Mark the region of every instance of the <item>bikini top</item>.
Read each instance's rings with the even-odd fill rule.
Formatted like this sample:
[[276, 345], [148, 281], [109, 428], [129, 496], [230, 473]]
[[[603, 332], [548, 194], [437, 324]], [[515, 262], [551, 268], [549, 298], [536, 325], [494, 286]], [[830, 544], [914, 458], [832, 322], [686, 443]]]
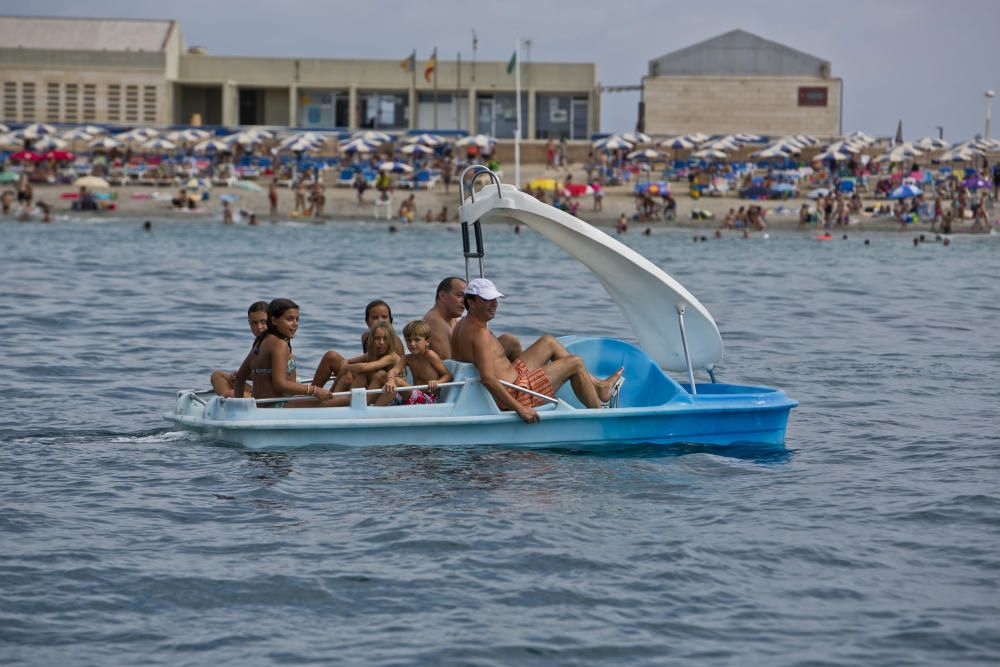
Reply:
[[[297, 369], [296, 363], [294, 357], [290, 357], [286, 365], [286, 372], [290, 377]], [[252, 374], [272, 374], [272, 368], [252, 368]], [[255, 356], [259, 356], [261, 344], [260, 342], [253, 347], [252, 351]], [[289, 350], [291, 347], [286, 339], [285, 343], [289, 345]]]

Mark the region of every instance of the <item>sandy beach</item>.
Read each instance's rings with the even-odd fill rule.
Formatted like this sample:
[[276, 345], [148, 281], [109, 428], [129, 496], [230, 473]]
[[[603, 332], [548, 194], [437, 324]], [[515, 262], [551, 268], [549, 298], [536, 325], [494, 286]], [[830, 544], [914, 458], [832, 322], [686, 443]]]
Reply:
[[[668, 223], [661, 220], [651, 222], [631, 220], [636, 208], [632, 184], [605, 187], [603, 210], [593, 211], [594, 199], [590, 194], [579, 199], [578, 217], [596, 226], [613, 227], [622, 212], [628, 217], [630, 231], [662, 228], [666, 226], [713, 230], [719, 227], [728, 209], [757, 204], [765, 208], [767, 229], [798, 229], [797, 213], [805, 198], [760, 201], [741, 199], [734, 195], [690, 197], [687, 181], [676, 181], [669, 184], [677, 202], [677, 219]], [[35, 184], [35, 198], [53, 206], [52, 215], [55, 222], [78, 216], [114, 218], [170, 218], [183, 219], [215, 217], [222, 221], [222, 205], [218, 195], [228, 194], [238, 198], [232, 205], [234, 212], [242, 210], [255, 212], [261, 222], [270, 220], [267, 188], [269, 181], [264, 177], [255, 182], [265, 189], [261, 193], [219, 185], [209, 190], [210, 198], [195, 211], [179, 210], [171, 205], [170, 198], [177, 194], [179, 188], [132, 185], [111, 187], [117, 206], [115, 210], [80, 213], [71, 210], [71, 200], [62, 198], [63, 194], [77, 192], [71, 185]], [[354, 188], [333, 186], [330, 175], [325, 191], [326, 201], [324, 216], [312, 220], [323, 222], [385, 219], [386, 206], [375, 206], [379, 195], [374, 189], [367, 190], [360, 205]], [[456, 218], [458, 201], [458, 187], [454, 182], [448, 190], [441, 183], [430, 190], [394, 190], [391, 198], [390, 221], [397, 222], [396, 212], [403, 199], [414, 194], [416, 207], [415, 223], [424, 224], [428, 210], [436, 216], [446, 206], [449, 220]], [[582, 166], [578, 164], [554, 171], [543, 164], [522, 164], [522, 182], [526, 183], [535, 178], [554, 178], [562, 182], [571, 173], [575, 182], [582, 182], [585, 176]], [[894, 231], [901, 227], [892, 217], [863, 214], [858, 220], [852, 219], [851, 229]], [[280, 187], [277, 220], [302, 219], [293, 213], [295, 193], [287, 187]], [[927, 231], [930, 223], [923, 222], [908, 226], [907, 231]], [[712, 219], [694, 219], [691, 214], [696, 211], [710, 211]], [[869, 196], [863, 199], [865, 206], [885, 202]], [[505, 174], [503, 179], [509, 183], [512, 174]], [[815, 230], [815, 224], [806, 229]]]

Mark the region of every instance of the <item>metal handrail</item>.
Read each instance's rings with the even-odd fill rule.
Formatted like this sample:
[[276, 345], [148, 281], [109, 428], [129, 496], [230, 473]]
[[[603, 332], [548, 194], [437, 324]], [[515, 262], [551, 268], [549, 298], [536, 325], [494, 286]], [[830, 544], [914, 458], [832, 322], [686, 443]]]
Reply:
[[[282, 398], [256, 399], [256, 405], [264, 405], [284, 402], [310, 400], [318, 400], [316, 396], [312, 395], [296, 395]], [[430, 388], [428, 384], [399, 387], [394, 390], [397, 392], [416, 390], [425, 390]], [[467, 383], [464, 381], [455, 382], [441, 383], [436, 386], [442, 388], [454, 386], [462, 386]], [[353, 395], [354, 390], [331, 393], [332, 397], [349, 397]], [[383, 389], [366, 389], [364, 395], [385, 393]]]
[[519, 386], [510, 382], [499, 380], [500, 384], [510, 389], [516, 390], [547, 401], [557, 404], [561, 401], [557, 398], [551, 397]]
[[464, 169], [460, 177], [459, 183], [460, 193], [460, 203], [464, 205], [465, 199], [465, 186], [466, 174], [470, 171], [475, 171], [469, 184], [469, 189], [471, 202], [475, 204], [475, 193], [474, 186], [477, 179], [484, 173], [489, 174], [492, 182], [496, 184], [498, 194], [498, 198], [502, 198], [501, 182], [497, 174], [484, 165], [470, 165]]

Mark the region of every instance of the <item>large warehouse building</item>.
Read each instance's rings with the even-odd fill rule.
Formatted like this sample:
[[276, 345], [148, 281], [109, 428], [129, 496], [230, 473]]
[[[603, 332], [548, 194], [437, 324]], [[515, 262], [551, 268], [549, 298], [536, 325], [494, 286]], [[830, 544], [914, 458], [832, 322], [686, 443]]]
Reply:
[[[466, 63], [440, 60], [430, 81], [425, 80], [426, 59], [416, 60], [416, 72], [408, 72], [397, 60], [327, 59], [211, 56], [200, 48], [187, 49], [177, 21], [0, 17], [0, 120], [16, 122], [153, 124], [272, 125], [322, 129], [378, 128], [387, 130], [432, 129], [487, 133], [500, 138], [512, 138], [515, 124], [515, 77], [507, 72], [507, 62]], [[565, 138], [586, 140], [600, 125], [597, 67], [591, 63], [525, 63], [522, 67], [522, 114], [525, 139]]]
[[767, 135], [806, 133], [826, 136], [842, 134], [843, 80], [831, 77], [829, 62], [741, 30], [735, 30], [651, 60], [648, 74], [643, 80], [644, 127], [647, 133], [668, 135], [695, 132], [722, 134], [745, 132]]

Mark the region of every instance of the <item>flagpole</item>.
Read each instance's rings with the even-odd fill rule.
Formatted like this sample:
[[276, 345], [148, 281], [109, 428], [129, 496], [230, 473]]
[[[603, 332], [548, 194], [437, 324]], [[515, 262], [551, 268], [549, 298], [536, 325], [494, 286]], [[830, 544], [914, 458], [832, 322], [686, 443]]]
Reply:
[[457, 61], [456, 88], [453, 100], [453, 112], [455, 116], [456, 130], [460, 130], [460, 109], [459, 98], [461, 90], [461, 54], [460, 51], [457, 55]]
[[417, 124], [417, 110], [419, 105], [416, 90], [416, 72], [417, 68], [416, 51], [414, 48], [410, 58], [411, 84], [409, 102], [411, 106], [410, 113], [410, 128], [416, 128]]
[[438, 75], [437, 50], [435, 45], [432, 60], [433, 58], [434, 67], [432, 71], [433, 81], [433, 102], [434, 106], [433, 111], [433, 121], [434, 129], [438, 130]]
[[520, 157], [521, 119], [521, 85], [519, 47], [519, 38], [515, 38], [515, 49], [514, 53], [515, 63], [515, 98], [516, 122], [514, 136], [514, 154], [515, 168], [514, 175], [515, 187], [520, 188]]

